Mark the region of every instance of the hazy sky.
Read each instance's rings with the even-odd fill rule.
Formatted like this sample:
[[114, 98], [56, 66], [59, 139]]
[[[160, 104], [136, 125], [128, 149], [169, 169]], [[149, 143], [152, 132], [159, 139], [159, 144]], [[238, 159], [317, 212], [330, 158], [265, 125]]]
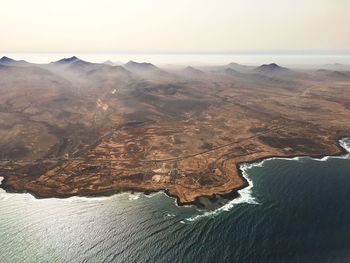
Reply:
[[42, 0], [0, 0], [1, 15], [0, 32], [0, 52], [192, 52], [263, 51], [284, 50], [350, 50], [350, 0], [201, 0]]

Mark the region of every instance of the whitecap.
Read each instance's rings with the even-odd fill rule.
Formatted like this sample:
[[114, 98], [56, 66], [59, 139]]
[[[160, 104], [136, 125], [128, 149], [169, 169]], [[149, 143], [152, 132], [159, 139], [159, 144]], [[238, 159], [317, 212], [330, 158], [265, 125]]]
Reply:
[[140, 194], [129, 194], [128, 200], [132, 201], [130, 200], [136, 200], [140, 198]]
[[[6, 200], [12, 197], [14, 195], [12, 195], [8, 193], [6, 193], [6, 191], [2, 189], [0, 189], [0, 200]], [[4, 178], [2, 177], [0, 177], [0, 186]]]
[[316, 161], [320, 161], [322, 162], [326, 161], [330, 159], [346, 159], [350, 158], [350, 139], [348, 138], [344, 138], [340, 140], [339, 141], [339, 145], [347, 151], [348, 153], [343, 155], [335, 156], [325, 156], [321, 158], [316, 158], [308, 157], [306, 156], [302, 158], [308, 158]]
[[177, 216], [173, 213], [167, 213], [166, 216], [169, 217], [174, 217]]

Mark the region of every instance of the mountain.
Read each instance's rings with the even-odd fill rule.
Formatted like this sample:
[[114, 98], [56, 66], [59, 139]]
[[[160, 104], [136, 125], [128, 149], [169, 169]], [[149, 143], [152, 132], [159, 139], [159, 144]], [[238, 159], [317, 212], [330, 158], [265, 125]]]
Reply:
[[0, 60], [0, 64], [10, 66], [25, 66], [31, 64], [23, 60], [15, 60], [8, 57], [7, 56], [3, 56]]
[[202, 71], [191, 66], [186, 67], [183, 71], [184, 73], [194, 75], [201, 76], [199, 75], [203, 75], [206, 74]]
[[146, 72], [151, 71], [155, 71], [160, 69], [156, 67], [156, 66], [151, 63], [143, 62], [139, 63], [134, 61], [130, 61], [124, 65], [125, 68], [131, 71]]
[[234, 70], [238, 72], [244, 72], [251, 71], [254, 67], [243, 65], [236, 63], [232, 62], [225, 66], [225, 68], [229, 68]]
[[350, 65], [348, 65], [337, 63], [333, 63], [335, 64], [326, 64], [321, 66], [321, 69], [329, 70], [340, 71], [349, 71], [350, 69]]
[[92, 70], [88, 71], [84, 77], [88, 84], [93, 86], [93, 88], [98, 87], [99, 92], [114, 92], [113, 94], [118, 90], [127, 85], [131, 81], [135, 79], [134, 74], [127, 70], [121, 66], [111, 66], [103, 64], [99, 64], [101, 65]]
[[141, 63], [133, 61], [129, 61], [129, 62], [123, 65], [127, 70], [146, 79], [151, 80], [167, 80], [176, 78], [176, 76], [153, 65], [152, 63], [142, 62]]
[[51, 62], [51, 64], [69, 64], [79, 61], [83, 61], [81, 60], [75, 56], [73, 56], [69, 58], [64, 58], [54, 62]]
[[15, 60], [5, 56], [4, 56], [0, 59], [0, 63], [3, 64], [13, 63], [17, 61]]
[[106, 65], [114, 66], [117, 65], [115, 63], [109, 60], [106, 61], [102, 63]]
[[93, 63], [81, 60], [78, 60], [69, 64], [69, 67], [74, 70], [87, 71], [89, 71], [101, 66], [106, 66], [103, 64]]
[[282, 67], [276, 64], [276, 63], [273, 63], [269, 64], [264, 64], [254, 69], [254, 71], [255, 71], [261, 74], [268, 74], [266, 75], [275, 74], [286, 73], [290, 72], [290, 70], [284, 67]]
[[109, 65], [98, 63], [93, 63], [82, 60], [76, 57], [77, 56], [73, 56], [69, 58], [64, 58], [54, 62], [52, 62], [48, 65], [51, 67], [62, 70], [70, 70], [70, 73], [78, 73], [78, 74], [82, 73], [86, 73], [92, 70], [94, 70], [101, 67], [110, 67]]
[[345, 71], [339, 71], [331, 70], [321, 69], [316, 71], [318, 72], [317, 73], [322, 75], [320, 76], [327, 78], [327, 79], [340, 80], [346, 80], [350, 79], [350, 73]]
[[132, 73], [123, 67], [121, 66], [111, 66], [103, 64], [101, 64], [101, 66], [94, 69], [88, 72], [90, 76], [95, 77], [109, 79], [107, 78], [124, 77], [131, 77], [132, 75]]

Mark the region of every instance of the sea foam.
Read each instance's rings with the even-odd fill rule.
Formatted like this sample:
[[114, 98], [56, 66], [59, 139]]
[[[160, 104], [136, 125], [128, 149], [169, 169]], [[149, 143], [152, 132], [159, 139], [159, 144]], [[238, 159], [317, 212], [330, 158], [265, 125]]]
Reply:
[[305, 156], [305, 157], [298, 156], [290, 158], [280, 157], [274, 157], [268, 158], [256, 163], [244, 164], [240, 165], [240, 169], [244, 178], [248, 181], [248, 186], [243, 189], [238, 191], [239, 197], [232, 200], [223, 206], [215, 210], [211, 211], [204, 212], [203, 214], [197, 215], [186, 219], [180, 223], [191, 222], [207, 217], [213, 217], [223, 212], [230, 210], [238, 204], [247, 204], [258, 205], [259, 203], [257, 202], [252, 194], [253, 182], [249, 178], [247, 171], [254, 167], [263, 167], [264, 163], [268, 161], [277, 159], [281, 160], [296, 161], [302, 161], [303, 158], [309, 158], [318, 161], [326, 161], [332, 158], [346, 159], [350, 158], [350, 138], [344, 138], [339, 141], [340, 146], [344, 148], [348, 153], [344, 155], [338, 156], [325, 156], [321, 158], [314, 158]]
[[257, 166], [262, 167], [264, 162], [265, 161], [261, 161], [261, 162], [254, 164], [244, 164], [239, 167], [242, 172], [243, 177], [247, 180], [248, 184], [248, 186], [238, 191], [239, 197], [232, 200], [227, 203], [221, 207], [218, 208], [212, 211], [207, 211], [202, 214], [191, 217], [186, 219], [187, 222], [192, 222], [200, 219], [206, 217], [213, 217], [223, 212], [225, 212], [229, 211], [234, 207], [239, 204], [243, 204], [258, 205], [259, 203], [257, 202], [252, 194], [253, 182], [249, 179], [247, 171], [248, 170], [252, 168]]

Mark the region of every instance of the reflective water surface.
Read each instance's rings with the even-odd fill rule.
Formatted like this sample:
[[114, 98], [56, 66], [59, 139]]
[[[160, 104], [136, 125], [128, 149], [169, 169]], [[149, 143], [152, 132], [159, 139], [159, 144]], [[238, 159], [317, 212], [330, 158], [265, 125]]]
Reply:
[[[350, 262], [350, 160], [348, 156], [325, 158], [318, 160], [308, 158], [278, 159], [267, 160], [259, 164], [242, 167], [252, 184], [250, 188], [241, 190], [241, 198], [233, 200], [215, 211], [200, 211], [193, 207], [177, 207], [174, 199], [160, 193], [149, 196], [128, 193], [100, 198], [36, 199], [28, 194], [9, 194], [0, 189], [0, 262]], [[350, 145], [350, 141], [346, 140], [343, 144]]]

